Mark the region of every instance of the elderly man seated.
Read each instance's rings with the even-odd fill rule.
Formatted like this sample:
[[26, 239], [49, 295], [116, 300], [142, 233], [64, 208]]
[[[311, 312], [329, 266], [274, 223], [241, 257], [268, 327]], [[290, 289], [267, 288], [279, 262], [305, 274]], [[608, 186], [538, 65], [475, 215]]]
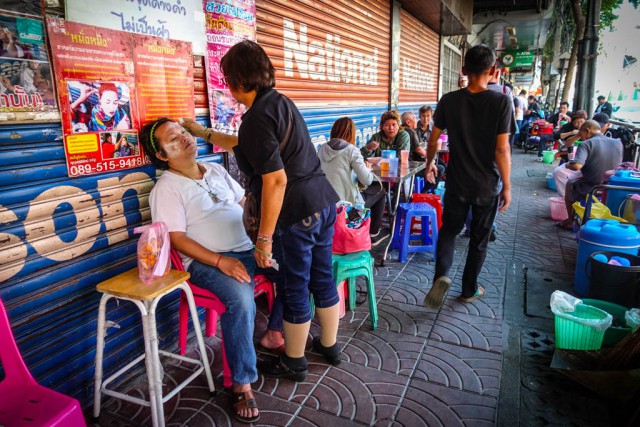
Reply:
[[614, 168], [622, 162], [623, 147], [620, 140], [607, 137], [602, 134], [600, 124], [594, 120], [587, 120], [580, 126], [579, 133], [582, 142], [578, 147], [574, 160], [568, 163], [566, 167], [572, 171], [582, 171], [582, 177], [569, 181], [566, 187], [565, 202], [569, 218], [558, 224], [559, 228], [572, 231], [574, 224], [573, 215], [574, 217], [573, 203], [584, 199], [594, 186], [602, 182], [605, 172]]

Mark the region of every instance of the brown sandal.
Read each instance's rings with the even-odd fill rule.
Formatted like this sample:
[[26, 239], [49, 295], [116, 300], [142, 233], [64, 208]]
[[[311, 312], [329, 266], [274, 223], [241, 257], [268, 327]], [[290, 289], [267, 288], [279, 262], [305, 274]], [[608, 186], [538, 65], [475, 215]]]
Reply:
[[234, 413], [234, 417], [237, 421], [248, 424], [256, 422], [260, 419], [260, 413], [254, 417], [243, 417], [239, 415], [239, 412], [246, 409], [257, 409], [258, 407], [255, 399], [252, 390], [248, 390], [243, 392], [231, 392], [231, 401]]

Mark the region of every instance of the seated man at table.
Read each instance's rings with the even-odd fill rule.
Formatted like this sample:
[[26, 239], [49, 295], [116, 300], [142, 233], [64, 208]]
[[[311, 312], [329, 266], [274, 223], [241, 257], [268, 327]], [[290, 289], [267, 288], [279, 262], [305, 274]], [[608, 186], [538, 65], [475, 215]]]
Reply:
[[[410, 158], [414, 161], [426, 162], [427, 146], [429, 137], [433, 128], [433, 123], [432, 119], [433, 115], [433, 109], [431, 106], [423, 105], [419, 110], [419, 115], [420, 119], [416, 126], [417, 139], [416, 144], [412, 139]], [[436, 188], [441, 179], [446, 169], [446, 164], [441, 159], [437, 158], [436, 161], [438, 172], [435, 183], [431, 183], [425, 180], [425, 185], [422, 192], [425, 193]], [[426, 177], [426, 170], [419, 174]]]
[[370, 157], [381, 157], [382, 150], [396, 150], [396, 158], [400, 159], [402, 150], [410, 150], [410, 135], [405, 131], [400, 129], [400, 116], [396, 110], [388, 111], [382, 114], [380, 122], [380, 131], [373, 135], [367, 143], [361, 150], [361, 154], [365, 160]]
[[163, 221], [168, 225], [171, 246], [179, 252], [184, 267], [191, 275], [193, 283], [214, 293], [226, 307], [226, 311], [220, 318], [222, 330], [225, 337], [225, 349], [233, 381], [231, 393], [234, 418], [242, 422], [255, 422], [260, 418], [251, 387], [258, 377], [253, 339], [255, 312], [253, 273], [255, 268], [252, 243], [245, 233], [242, 218], [243, 213], [244, 191], [219, 164], [200, 163], [196, 162], [197, 146], [195, 138], [176, 122], [166, 118], [161, 118], [143, 127], [139, 136], [144, 149], [155, 166], [165, 170], [150, 193], [149, 202], [153, 221]]
[[574, 171], [582, 171], [582, 177], [569, 181], [566, 186], [565, 195], [565, 202], [569, 218], [557, 225], [561, 229], [572, 231], [574, 226], [574, 218], [573, 202], [584, 200], [593, 187], [602, 182], [606, 171], [614, 169], [622, 162], [623, 148], [620, 140], [607, 137], [601, 133], [601, 125], [594, 120], [587, 120], [581, 126], [578, 134], [583, 142], [578, 147], [574, 160], [568, 163], [566, 167]]
[[[573, 144], [580, 139], [578, 132], [580, 127], [588, 117], [586, 111], [582, 110], [578, 110], [571, 114], [571, 121], [561, 126], [560, 129], [554, 132], [551, 138], [554, 140], [561, 140], [563, 144], [562, 148], [555, 154], [555, 158], [562, 157], [561, 163], [568, 161], [568, 156], [574, 149]], [[539, 156], [538, 161], [541, 161], [543, 148], [541, 143], [538, 155]]]

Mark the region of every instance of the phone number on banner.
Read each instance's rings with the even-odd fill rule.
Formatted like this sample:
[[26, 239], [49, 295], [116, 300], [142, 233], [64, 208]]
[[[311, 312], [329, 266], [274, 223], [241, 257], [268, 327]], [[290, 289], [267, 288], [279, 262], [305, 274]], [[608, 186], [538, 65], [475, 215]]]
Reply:
[[118, 170], [127, 169], [135, 167], [142, 166], [144, 163], [141, 157], [136, 157], [127, 159], [123, 158], [119, 159], [112, 159], [104, 161], [100, 161], [94, 164], [89, 164], [69, 165], [69, 172], [70, 176], [90, 175], [97, 173], [108, 172]]

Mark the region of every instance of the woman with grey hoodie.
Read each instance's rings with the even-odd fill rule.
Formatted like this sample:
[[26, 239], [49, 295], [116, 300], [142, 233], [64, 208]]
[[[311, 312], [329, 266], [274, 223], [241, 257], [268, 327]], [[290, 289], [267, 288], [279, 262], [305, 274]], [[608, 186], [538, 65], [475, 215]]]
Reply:
[[[332, 127], [329, 141], [321, 146], [318, 153], [322, 168], [332, 186], [342, 201], [346, 201], [354, 205], [362, 204], [371, 210], [371, 217], [370, 232], [373, 246], [379, 244], [388, 234], [381, 235], [380, 230], [382, 218], [384, 211], [385, 191], [379, 181], [374, 181], [374, 175], [366, 164], [360, 151], [355, 145], [355, 138], [356, 132], [355, 123], [349, 117], [344, 117], [337, 120]], [[358, 184], [366, 188], [361, 194]]]

